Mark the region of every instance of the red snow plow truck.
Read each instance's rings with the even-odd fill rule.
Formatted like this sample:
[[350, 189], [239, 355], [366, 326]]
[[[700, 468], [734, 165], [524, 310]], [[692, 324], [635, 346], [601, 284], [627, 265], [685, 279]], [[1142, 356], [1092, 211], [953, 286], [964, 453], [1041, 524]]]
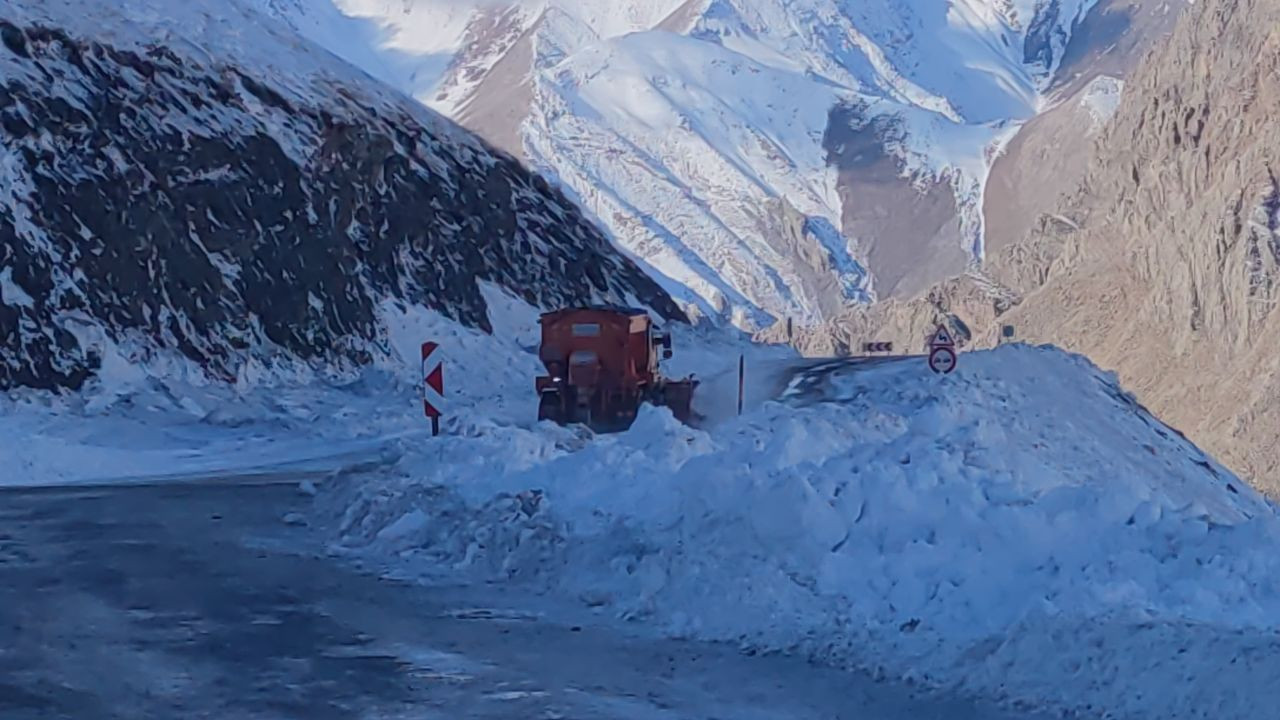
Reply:
[[548, 374], [536, 378], [536, 388], [540, 396], [538, 418], [562, 424], [581, 423], [598, 432], [626, 431], [634, 421], [642, 402], [668, 407], [677, 419], [688, 423], [692, 418], [692, 398], [697, 382], [691, 378], [673, 380], [662, 377], [659, 371], [659, 351], [665, 359], [672, 356], [671, 335], [657, 332], [646, 310], [606, 307], [560, 309], [541, 315], [541, 337], [540, 358]]

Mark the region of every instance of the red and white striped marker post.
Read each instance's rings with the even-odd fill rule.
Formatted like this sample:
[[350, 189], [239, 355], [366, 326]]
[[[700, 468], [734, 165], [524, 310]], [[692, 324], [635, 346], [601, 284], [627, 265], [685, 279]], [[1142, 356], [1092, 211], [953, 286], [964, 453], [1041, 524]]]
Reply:
[[439, 423], [444, 402], [443, 359], [436, 352], [439, 344], [432, 342], [424, 342], [421, 349], [422, 359], [423, 393], [424, 414], [431, 419], [433, 436], [439, 436]]

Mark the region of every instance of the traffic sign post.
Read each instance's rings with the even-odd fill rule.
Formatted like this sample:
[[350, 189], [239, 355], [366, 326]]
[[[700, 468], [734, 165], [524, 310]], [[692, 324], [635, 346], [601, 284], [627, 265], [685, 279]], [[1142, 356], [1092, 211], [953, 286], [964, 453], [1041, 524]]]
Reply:
[[424, 342], [421, 349], [422, 359], [423, 395], [424, 414], [431, 419], [433, 436], [439, 436], [439, 423], [444, 402], [443, 361], [442, 357], [436, 354], [439, 344], [432, 342]]
[[928, 364], [931, 370], [938, 374], [949, 374], [954, 371], [958, 363], [958, 357], [956, 353], [954, 339], [948, 329], [942, 325], [938, 325], [929, 342], [930, 351], [928, 357]]
[[928, 360], [929, 367], [937, 374], [948, 374], [954, 371], [957, 364], [957, 357], [955, 351], [951, 347], [945, 346], [937, 346], [931, 349]]
[[955, 343], [950, 331], [942, 325], [938, 325], [933, 335], [928, 343], [930, 347], [954, 347]]
[[743, 411], [745, 371], [745, 354], [740, 355], [739, 367], [737, 409], [738, 415], [741, 416]]

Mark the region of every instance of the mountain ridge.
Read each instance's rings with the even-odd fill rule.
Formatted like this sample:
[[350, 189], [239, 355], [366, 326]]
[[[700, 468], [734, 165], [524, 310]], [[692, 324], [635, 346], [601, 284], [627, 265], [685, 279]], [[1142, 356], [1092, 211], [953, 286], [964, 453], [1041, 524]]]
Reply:
[[445, 119], [369, 79], [237, 2], [188, 5], [183, 18], [154, 0], [85, 12], [77, 4], [59, 1], [8, 5], [0, 13], [0, 132], [5, 140], [0, 170], [9, 182], [0, 202], [0, 323], [6, 330], [0, 349], [0, 386], [79, 387], [99, 371], [108, 354], [141, 366], [179, 356], [197, 374], [238, 382], [268, 366], [289, 372], [341, 373], [383, 352], [385, 330], [380, 316], [386, 303], [422, 305], [476, 327], [490, 327], [480, 280], [492, 283], [536, 306], [605, 302], [648, 305], [668, 319], [685, 319], [684, 313], [639, 268], [624, 257], [553, 187]]
[[1280, 418], [1280, 374], [1272, 350], [1280, 340], [1280, 320], [1275, 312], [1280, 284], [1280, 193], [1277, 124], [1280, 107], [1275, 81], [1280, 66], [1280, 4], [1274, 0], [1202, 0], [1182, 13], [1167, 41], [1156, 44], [1127, 79], [1115, 112], [1088, 140], [1087, 150], [1059, 180], [1060, 194], [1042, 211], [1031, 215], [1028, 229], [991, 254], [982, 269], [937, 285], [920, 302], [883, 304], [863, 312], [851, 312], [798, 340], [810, 352], [851, 351], [864, 337], [917, 343], [937, 320], [961, 317], [973, 330], [973, 346], [994, 345], [1000, 325], [1013, 325], [1020, 340], [1058, 344], [1115, 371], [1145, 404], [1262, 490], [1280, 495], [1280, 460], [1271, 430]]
[[[381, 51], [419, 73], [415, 52], [440, 73], [432, 89], [401, 82], [400, 88], [476, 130], [566, 187], [627, 253], [646, 264], [679, 301], [699, 314], [721, 317], [753, 329], [786, 317], [807, 324], [832, 317], [847, 305], [917, 293], [983, 255], [981, 198], [990, 159], [1012, 127], [1035, 114], [1071, 40], [1072, 29], [1095, 4], [1089, 0], [953, 0], [907, 5], [890, 0], [856, 4], [840, 0], [671, 0], [660, 3], [443, 3], [427, 0], [396, 5], [370, 0], [261, 0], [305, 34], [315, 32], [316, 18], [339, 7], [346, 21], [372, 24], [385, 35]], [[934, 241], [922, 245], [876, 214], [848, 210], [858, 195], [841, 182], [848, 173], [832, 165], [827, 145], [833, 109], [851, 103], [865, 106], [867, 119], [890, 119], [897, 124], [896, 142], [879, 144], [892, 164], [890, 183], [905, 197], [931, 186], [953, 198]], [[802, 233], [797, 253], [792, 224], [767, 211], [786, 204], [800, 212], [808, 224], [827, 222], [837, 233]], [[346, 43], [329, 48], [358, 64], [369, 48]], [[911, 266], [934, 249], [947, 261]]]

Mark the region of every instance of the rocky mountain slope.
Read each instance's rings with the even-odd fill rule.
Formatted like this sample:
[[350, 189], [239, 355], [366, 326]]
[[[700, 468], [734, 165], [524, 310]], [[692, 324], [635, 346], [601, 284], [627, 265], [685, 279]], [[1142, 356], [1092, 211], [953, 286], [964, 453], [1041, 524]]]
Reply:
[[1280, 3], [1275, 0], [1202, 0], [1182, 19], [1173, 36], [1131, 80], [1128, 98], [1100, 140], [1078, 193], [1060, 211], [1081, 229], [1058, 225], [1033, 237], [1028, 246], [1039, 258], [1035, 271], [1005, 270], [1012, 283], [1042, 274], [1046, 281], [1007, 316], [1037, 339], [1053, 340], [1083, 351], [1106, 366], [1115, 367], [1149, 405], [1243, 473], [1273, 491], [1280, 490], [1280, 455], [1274, 441], [1280, 414], [1280, 313], [1280, 111]]
[[910, 297], [983, 255], [983, 189], [990, 164], [1013, 129], [1046, 106], [1046, 95], [1064, 62], [1089, 54], [1072, 46], [1073, 33], [1093, 8], [1120, 5], [1110, 0], [874, 0], [650, 0], [486, 2], [431, 0], [257, 0], [320, 43], [452, 117], [554, 177], [680, 300], [704, 313], [723, 315], [746, 327], [760, 327], [784, 316], [806, 323], [833, 317], [848, 305], [877, 297]]
[[994, 342], [996, 324], [1013, 323], [1022, 339], [1051, 342], [1085, 353], [1105, 367], [1115, 368], [1144, 403], [1264, 489], [1280, 494], [1280, 455], [1273, 440], [1280, 417], [1280, 313], [1280, 98], [1280, 3], [1275, 0], [1203, 0], [1187, 10], [1167, 42], [1160, 43], [1129, 80], [1114, 118], [1097, 132], [1075, 188], [1053, 210], [1038, 216], [1030, 233], [991, 255], [982, 272], [934, 287], [927, 301], [891, 304], [841, 318], [838, 329], [806, 338], [813, 350], [850, 348], [866, 336], [919, 339], [933, 320], [951, 312], [972, 327], [975, 345]]
[[178, 355], [216, 378], [238, 379], [279, 366], [333, 371], [370, 359], [384, 345], [379, 314], [398, 303], [422, 304], [469, 324], [486, 328], [489, 321], [479, 281], [488, 281], [538, 306], [591, 302], [645, 303], [669, 318], [683, 318], [681, 310], [639, 267], [619, 254], [558, 190], [438, 116], [368, 78], [237, 0], [176, 4], [153, 0], [98, 4], [58, 0], [21, 0], [0, 6], [0, 331], [0, 386], [78, 387], [108, 361], [147, 365]]
[[1166, 38], [1187, 3], [1183, 0], [1101, 0], [1076, 29], [1049, 92], [1052, 102], [1046, 109], [1023, 125], [993, 162], [985, 190], [983, 204], [985, 253], [992, 257], [1033, 230], [1043, 214], [1052, 211], [1057, 202], [1076, 188], [1086, 170], [1092, 142], [1119, 105], [1126, 80], [1134, 71], [1147, 51]]

